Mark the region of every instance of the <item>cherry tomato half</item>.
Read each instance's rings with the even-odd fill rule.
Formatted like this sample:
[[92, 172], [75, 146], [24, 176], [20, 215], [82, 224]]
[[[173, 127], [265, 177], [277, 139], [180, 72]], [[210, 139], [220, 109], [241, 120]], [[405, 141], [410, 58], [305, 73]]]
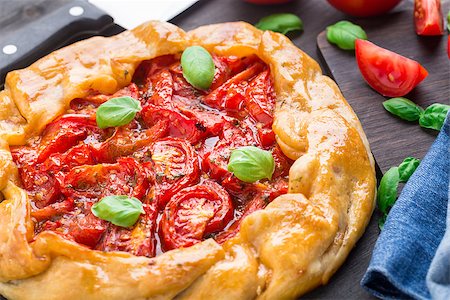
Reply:
[[337, 9], [341, 11], [350, 15], [361, 17], [376, 16], [387, 12], [393, 8], [402, 1], [400, 0], [346, 0], [328, 0], [329, 3]]
[[442, 35], [444, 32], [444, 25], [441, 8], [441, 0], [415, 0], [414, 10], [414, 14], [416, 33], [419, 35], [424, 35], [428, 36], [433, 35]]
[[180, 190], [188, 186], [198, 182], [200, 173], [199, 162], [197, 154], [193, 147], [185, 140], [173, 138], [166, 138], [156, 142], [150, 147], [151, 159], [153, 163], [152, 171], [155, 173], [155, 193], [159, 208], [164, 208], [172, 196]]
[[355, 45], [355, 50], [357, 63], [362, 75], [367, 83], [374, 89], [382, 95], [391, 97], [404, 96], [420, 83], [428, 74], [427, 70], [415, 61], [388, 50], [380, 47], [368, 41], [357, 39]]
[[112, 195], [126, 195], [135, 197], [141, 200], [147, 189], [148, 185], [145, 172], [134, 158], [120, 158], [116, 164], [99, 164], [91, 166], [87, 165], [74, 168], [63, 177], [61, 185], [62, 187], [62, 193], [68, 197], [93, 199], [94, 198], [100, 200], [102, 197]]
[[273, 122], [273, 112], [275, 105], [275, 98], [276, 98], [270, 76], [269, 71], [268, 70], [262, 72], [253, 79], [250, 83], [247, 89], [246, 93], [245, 102], [247, 109], [254, 120], [260, 123], [266, 127], [270, 127]]
[[230, 196], [221, 186], [214, 182], [209, 180], [197, 185], [183, 189], [173, 196], [164, 211], [161, 221], [160, 234], [164, 249], [168, 250], [183, 247], [187, 247], [202, 241], [205, 235], [222, 230], [229, 222], [233, 217], [233, 205]]

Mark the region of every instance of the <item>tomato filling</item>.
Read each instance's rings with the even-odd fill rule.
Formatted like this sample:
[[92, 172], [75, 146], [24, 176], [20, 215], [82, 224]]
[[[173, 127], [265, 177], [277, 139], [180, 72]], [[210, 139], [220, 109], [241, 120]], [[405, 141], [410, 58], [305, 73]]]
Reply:
[[[67, 113], [46, 126], [41, 136], [23, 146], [11, 147], [12, 156], [18, 167], [23, 187], [29, 194], [32, 205], [32, 218], [36, 222], [35, 234], [45, 231], [52, 231], [90, 248], [105, 251], [126, 251], [136, 255], [152, 257], [162, 252], [181, 247], [187, 247], [211, 237], [222, 243], [236, 234], [243, 218], [254, 211], [262, 209], [276, 197], [287, 192], [289, 170], [292, 163], [277, 146], [272, 128], [275, 97], [269, 68], [256, 55], [242, 58], [212, 56], [216, 67], [214, 79], [209, 91], [196, 90], [183, 77], [179, 55], [166, 55], [141, 63], [130, 84], [113, 95], [102, 95], [93, 91], [88, 97], [73, 100]], [[232, 150], [243, 146], [256, 146], [272, 152], [275, 163], [275, 170], [271, 180], [266, 179], [251, 183], [242, 182], [226, 169]], [[132, 228], [119, 227], [97, 217], [90, 210], [104, 196], [123, 195], [138, 198], [143, 204], [144, 212]], [[96, 124], [95, 118], [97, 106], [117, 96], [130, 96], [140, 101], [142, 109], [129, 124], [116, 128], [99, 129]]]

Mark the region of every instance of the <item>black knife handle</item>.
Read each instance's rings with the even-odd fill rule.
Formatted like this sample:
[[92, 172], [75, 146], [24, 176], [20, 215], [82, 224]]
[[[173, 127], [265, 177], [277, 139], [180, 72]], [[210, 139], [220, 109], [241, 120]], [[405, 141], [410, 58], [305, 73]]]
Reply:
[[[66, 45], [90, 36], [97, 35], [106, 28], [114, 25], [112, 17], [108, 15], [103, 11], [86, 1], [80, 0], [75, 0], [71, 1], [60, 1], [61, 5], [51, 10], [46, 7], [46, 1], [35, 4], [31, 0], [26, 9], [30, 10], [30, 6], [36, 5], [35, 10], [43, 14], [31, 22], [20, 24], [12, 30], [8, 30], [6, 34], [2, 31], [0, 38], [0, 85], [2, 85], [8, 71], [25, 67], [54, 50]], [[3, 48], [8, 45], [14, 45], [18, 50], [12, 54], [7, 54], [2, 50], [8, 50], [15, 47]]]

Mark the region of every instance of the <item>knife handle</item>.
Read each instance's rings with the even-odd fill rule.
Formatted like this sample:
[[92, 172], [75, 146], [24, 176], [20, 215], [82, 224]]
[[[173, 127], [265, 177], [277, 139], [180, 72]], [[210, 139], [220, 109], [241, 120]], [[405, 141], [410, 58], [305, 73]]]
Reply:
[[[5, 76], [9, 71], [25, 67], [54, 50], [78, 40], [98, 34], [103, 30], [110, 26], [114, 25], [112, 17], [108, 15], [103, 11], [86, 1], [80, 0], [75, 0], [71, 1], [61, 1], [62, 5], [46, 13], [45, 2], [36, 4], [35, 11], [42, 11], [44, 14], [32, 22], [18, 26], [17, 29], [6, 32], [8, 33], [0, 35], [0, 86], [4, 83]], [[9, 54], [4, 52], [15, 52]]]

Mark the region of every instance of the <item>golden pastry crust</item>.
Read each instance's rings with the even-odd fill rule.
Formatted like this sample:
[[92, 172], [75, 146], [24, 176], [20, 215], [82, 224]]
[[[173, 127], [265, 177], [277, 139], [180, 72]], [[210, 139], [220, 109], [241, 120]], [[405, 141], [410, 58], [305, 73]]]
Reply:
[[[95, 37], [61, 49], [41, 59], [26, 69], [10, 72], [7, 77], [4, 90], [0, 92], [0, 207], [0, 293], [11, 299], [167, 299], [174, 297], [184, 299], [247, 299], [258, 298], [265, 299], [294, 298], [326, 282], [343, 262], [367, 225], [374, 207], [376, 181], [373, 160], [366, 137], [356, 116], [333, 81], [322, 74], [318, 64], [294, 45], [283, 35], [271, 32], [263, 32], [244, 22], [219, 24], [201, 27], [187, 33], [169, 23], [150, 22], [110, 38]], [[296, 160], [289, 173], [289, 193], [278, 197], [263, 210], [254, 212], [245, 218], [236, 237], [221, 246], [210, 239], [189, 248], [172, 250], [154, 258], [137, 257], [127, 253], [95, 251], [66, 240], [53, 232], [43, 232], [34, 237], [29, 200], [25, 191], [18, 187], [18, 175], [7, 145], [20, 145], [41, 132], [46, 125], [64, 112], [72, 99], [86, 96], [90, 89], [109, 94], [128, 84], [140, 62], [161, 55], [178, 53], [190, 45], [200, 45], [217, 54], [244, 56], [255, 53], [270, 66], [277, 98], [273, 128], [279, 145], [287, 156]]]

